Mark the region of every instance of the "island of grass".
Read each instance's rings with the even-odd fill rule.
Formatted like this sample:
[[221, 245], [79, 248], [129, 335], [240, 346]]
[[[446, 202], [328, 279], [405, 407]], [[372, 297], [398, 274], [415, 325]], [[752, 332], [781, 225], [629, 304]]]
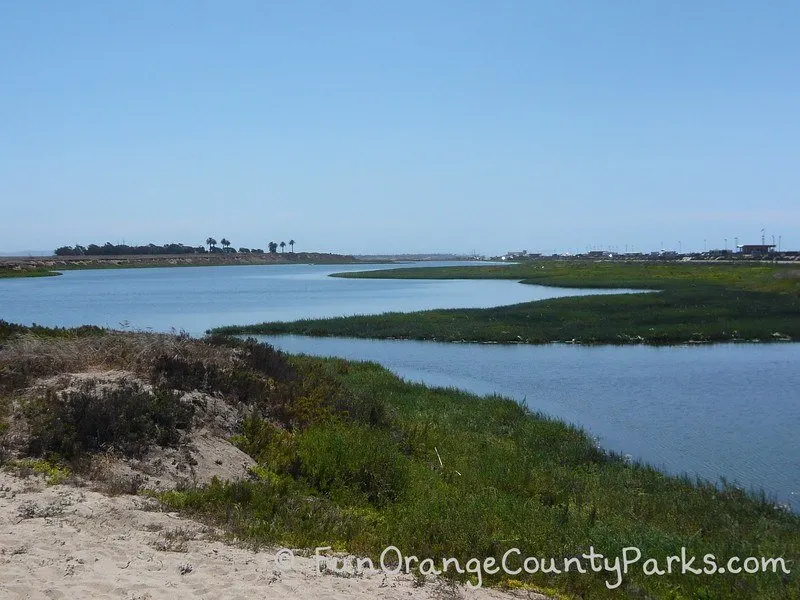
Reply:
[[[631, 546], [666, 570], [668, 555], [698, 556], [691, 568], [710, 568], [702, 558], [711, 554], [719, 566], [732, 557], [776, 557], [783, 561], [761, 573], [693, 574], [673, 565], [672, 574], [644, 576], [641, 564], [624, 575], [618, 588], [613, 572], [578, 571], [521, 574], [483, 574], [483, 584], [537, 590], [559, 599], [778, 599], [799, 598], [800, 517], [759, 494], [668, 475], [601, 450], [582, 430], [532, 413], [511, 400], [407, 383], [375, 364], [286, 355], [265, 345], [218, 336], [200, 340], [181, 336], [112, 332], [90, 327], [74, 330], [30, 328], [0, 322], [0, 462], [13, 473], [42, 473], [52, 485], [73, 479], [84, 485], [110, 486], [110, 492], [151, 494], [167, 507], [221, 526], [240, 542], [296, 548], [328, 547], [376, 559], [387, 545], [397, 546], [406, 557], [458, 559], [463, 567], [470, 558], [500, 560], [509, 549], [518, 548], [521, 556], [558, 561], [595, 551], [612, 558]], [[218, 461], [197, 454], [193, 444], [199, 431], [204, 444], [220, 448]], [[187, 476], [210, 466], [229, 476], [202, 480]], [[121, 463], [133, 477], [122, 484], [109, 469]], [[169, 472], [182, 469], [187, 479], [164, 489]], [[475, 575], [450, 571], [445, 576], [476, 582]], [[521, 567], [514, 553], [509, 567]]]
[[432, 340], [452, 342], [538, 343], [565, 342], [589, 344], [669, 344], [706, 342], [795, 340], [800, 338], [800, 271], [797, 267], [759, 264], [724, 264], [587, 262], [542, 260], [510, 265], [418, 268], [396, 269], [335, 274], [340, 277], [412, 279], [513, 279], [525, 284], [588, 288], [627, 288], [650, 290], [658, 293], [601, 295], [559, 298], [484, 309], [455, 309], [307, 320], [224, 327], [214, 331], [227, 334], [291, 334], [371, 338]]
[[56, 276], [61, 273], [45, 268], [40, 268], [34, 267], [30, 268], [14, 267], [0, 267], [0, 279], [5, 278], [18, 278], [37, 277]]

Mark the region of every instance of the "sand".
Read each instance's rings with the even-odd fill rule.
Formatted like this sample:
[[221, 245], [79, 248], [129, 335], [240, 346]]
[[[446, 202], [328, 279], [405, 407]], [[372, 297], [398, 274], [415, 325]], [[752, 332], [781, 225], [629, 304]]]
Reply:
[[354, 577], [317, 572], [315, 558], [296, 555], [293, 567], [282, 571], [276, 566], [274, 549], [257, 552], [222, 541], [221, 532], [196, 521], [162, 510], [156, 499], [127, 495], [109, 496], [89, 488], [66, 485], [47, 485], [38, 475], [25, 478], [0, 471], [0, 599], [107, 598], [133, 600], [169, 598], [260, 599], [305, 598], [339, 600], [351, 598], [424, 599], [468, 598], [475, 599], [529, 598], [541, 600], [545, 597], [527, 592], [510, 593], [482, 588], [474, 590], [430, 579], [420, 586], [412, 576], [369, 573]]

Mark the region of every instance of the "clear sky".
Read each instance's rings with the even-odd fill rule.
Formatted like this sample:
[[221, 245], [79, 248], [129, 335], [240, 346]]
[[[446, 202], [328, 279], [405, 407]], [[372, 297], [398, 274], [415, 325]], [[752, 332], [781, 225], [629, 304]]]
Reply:
[[296, 249], [360, 253], [511, 250], [568, 251], [594, 247], [699, 249], [760, 239], [762, 227], [786, 248], [800, 248], [800, 1], [577, 0], [217, 1], [138, 0], [134, 2], [0, 0], [0, 250], [14, 251], [103, 242], [202, 244], [207, 236], [226, 237], [236, 246], [265, 246], [268, 240], [297, 240]]

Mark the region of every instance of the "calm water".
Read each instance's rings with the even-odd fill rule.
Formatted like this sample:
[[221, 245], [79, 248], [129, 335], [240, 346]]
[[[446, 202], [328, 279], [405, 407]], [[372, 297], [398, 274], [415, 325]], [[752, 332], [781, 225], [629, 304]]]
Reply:
[[[717, 482], [721, 475], [746, 487], [761, 487], [800, 511], [800, 369], [800, 345], [727, 345], [679, 348], [542, 346], [452, 345], [434, 343], [302, 338], [286, 336], [269, 340], [290, 351], [378, 361], [404, 377], [434, 385], [454, 386], [482, 394], [497, 393], [525, 400], [534, 409], [586, 427], [604, 446], [676, 472], [689, 472]], [[62, 327], [84, 324], [164, 331], [180, 329], [199, 335], [212, 326], [303, 318], [455, 307], [486, 307], [560, 296], [599, 292], [521, 285], [512, 281], [436, 281], [343, 279], [326, 277], [333, 272], [386, 267], [357, 265], [334, 266], [285, 265], [69, 271], [59, 277], [0, 280], [0, 319]]]
[[[116, 328], [124, 327], [168, 331], [172, 328], [198, 335], [215, 326], [373, 313], [459, 307], [487, 307], [562, 296], [599, 293], [594, 291], [523, 285], [513, 281], [442, 281], [345, 279], [328, 277], [329, 273], [384, 268], [388, 265], [250, 265], [236, 266], [66, 271], [59, 277], [0, 279], [0, 318], [12, 322], [53, 326], [72, 326], [91, 324]], [[439, 262], [428, 265], [466, 264]]]
[[747, 488], [763, 488], [782, 502], [790, 502], [795, 510], [800, 510], [800, 354], [800, 344], [746, 344], [657, 348], [651, 347], [586, 347], [558, 344], [543, 346], [452, 344], [430, 342], [361, 340], [294, 336], [258, 336], [263, 340], [289, 352], [376, 361], [407, 379], [432, 385], [456, 387], [480, 394], [495, 393], [525, 401], [530, 408], [585, 427], [606, 448], [628, 454], [674, 473], [690, 473], [717, 482], [722, 476]]

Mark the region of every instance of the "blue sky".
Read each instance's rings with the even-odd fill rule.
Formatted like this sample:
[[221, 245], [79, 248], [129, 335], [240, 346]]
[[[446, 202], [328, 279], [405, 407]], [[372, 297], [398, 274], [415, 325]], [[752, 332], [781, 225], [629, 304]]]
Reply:
[[345, 2], [177, 1], [100, 2], [76, 1], [0, 2], [0, 250], [50, 249], [63, 244], [113, 241], [202, 243], [207, 236], [226, 237], [236, 246], [265, 246], [267, 241], [297, 239], [297, 249], [360, 253], [456, 251], [500, 252], [511, 249], [566, 251], [594, 247], [702, 249], [759, 239], [762, 226], [787, 248], [800, 246], [800, 2], [573, 0]]

